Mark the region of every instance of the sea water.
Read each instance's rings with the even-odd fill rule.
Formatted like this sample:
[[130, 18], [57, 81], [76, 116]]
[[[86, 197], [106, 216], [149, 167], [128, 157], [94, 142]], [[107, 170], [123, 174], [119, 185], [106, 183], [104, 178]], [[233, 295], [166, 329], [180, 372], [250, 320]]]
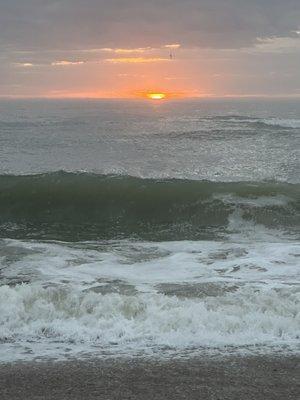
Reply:
[[299, 211], [300, 201], [299, 166], [300, 102], [295, 100], [227, 100], [160, 101], [95, 101], [13, 100], [0, 102], [0, 361], [50, 358], [131, 356], [186, 357], [192, 354], [240, 352], [298, 352], [300, 337], [300, 280]]

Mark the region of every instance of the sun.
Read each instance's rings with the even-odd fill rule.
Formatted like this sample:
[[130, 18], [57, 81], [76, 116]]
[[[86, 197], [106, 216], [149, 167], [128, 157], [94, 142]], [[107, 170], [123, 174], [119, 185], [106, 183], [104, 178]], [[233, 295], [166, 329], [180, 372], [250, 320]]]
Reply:
[[162, 100], [166, 98], [166, 94], [164, 93], [147, 93], [147, 97], [150, 99], [155, 100]]

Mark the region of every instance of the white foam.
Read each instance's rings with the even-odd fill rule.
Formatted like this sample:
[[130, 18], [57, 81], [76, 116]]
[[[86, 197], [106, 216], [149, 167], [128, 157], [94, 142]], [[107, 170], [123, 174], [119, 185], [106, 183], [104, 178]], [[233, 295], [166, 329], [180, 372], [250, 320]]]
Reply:
[[293, 129], [300, 128], [300, 119], [290, 119], [274, 118], [270, 118], [268, 119], [263, 119], [262, 122], [268, 125], [273, 126], [277, 126], [285, 128], [291, 128]]
[[[245, 232], [244, 236], [240, 235], [240, 215], [232, 216], [231, 226], [233, 239], [239, 238], [239, 242], [226, 241], [222, 242], [210, 241], [191, 241], [148, 243], [135, 243], [127, 241], [105, 243], [89, 242], [79, 243], [75, 246], [65, 243], [42, 243], [11, 241], [7, 241], [8, 246], [17, 246], [32, 251], [2, 270], [3, 277], [9, 280], [16, 276], [24, 277], [25, 281], [33, 277], [34, 282], [59, 284], [67, 282], [81, 290], [99, 285], [106, 280], [120, 280], [135, 286], [140, 290], [153, 292], [154, 286], [161, 283], [204, 282], [250, 282], [263, 282], [275, 285], [282, 283], [298, 282], [297, 275], [299, 271], [297, 255], [300, 251], [298, 241], [284, 240], [273, 235], [270, 231], [249, 222], [244, 228]], [[253, 237], [262, 239], [253, 241]]]
[[[1, 241], [2, 254], [13, 254], [8, 259], [4, 256], [0, 261], [3, 282], [15, 285], [16, 280], [29, 283], [21, 285], [0, 287], [0, 339], [3, 350], [0, 360], [27, 359], [41, 355], [55, 357], [95, 352], [130, 354], [134, 352], [148, 353], [167, 346], [179, 352], [192, 348], [217, 348], [221, 351], [224, 346], [260, 346], [295, 347], [299, 333], [299, 262], [300, 246], [297, 242], [242, 219], [241, 213], [237, 212], [231, 216], [229, 227], [232, 232], [225, 241], [191, 241], [148, 243], [126, 241], [69, 243], [8, 240]], [[206, 288], [203, 295], [191, 294], [196, 284]], [[171, 287], [184, 287], [179, 296], [172, 296], [177, 292]], [[218, 287], [216, 291], [209, 292], [209, 287]]]
[[300, 335], [299, 296], [295, 289], [244, 289], [218, 297], [207, 297], [203, 299], [185, 299], [157, 294], [141, 294], [134, 296], [125, 296], [117, 294], [104, 295], [93, 293], [83, 293], [72, 287], [58, 287], [45, 289], [38, 285], [21, 285], [14, 288], [4, 286], [0, 288], [0, 339], [9, 342], [16, 342], [24, 349], [35, 348], [35, 344], [44, 345], [43, 354], [47, 355], [47, 349], [53, 349], [51, 343], [55, 342], [58, 356], [62, 354], [66, 346], [79, 345], [77, 351], [94, 352], [97, 345], [99, 351], [122, 351], [127, 353], [165, 346], [182, 350], [192, 347], [210, 347], [260, 345], [276, 345], [295, 346]]

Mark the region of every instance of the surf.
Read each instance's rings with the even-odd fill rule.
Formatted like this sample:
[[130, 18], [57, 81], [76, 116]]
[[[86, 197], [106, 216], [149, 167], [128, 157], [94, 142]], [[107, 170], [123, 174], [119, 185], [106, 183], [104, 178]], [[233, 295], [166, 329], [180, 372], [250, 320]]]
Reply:
[[246, 221], [264, 225], [273, 228], [296, 229], [299, 218], [299, 199], [300, 189], [299, 185], [280, 182], [219, 182], [172, 179], [147, 179], [118, 175], [102, 175], [87, 173], [71, 173], [61, 172], [34, 175], [0, 175], [0, 237], [23, 238], [38, 238], [68, 240], [119, 239], [128, 238], [147, 240], [194, 240], [220, 237], [227, 229], [231, 216], [238, 213]]

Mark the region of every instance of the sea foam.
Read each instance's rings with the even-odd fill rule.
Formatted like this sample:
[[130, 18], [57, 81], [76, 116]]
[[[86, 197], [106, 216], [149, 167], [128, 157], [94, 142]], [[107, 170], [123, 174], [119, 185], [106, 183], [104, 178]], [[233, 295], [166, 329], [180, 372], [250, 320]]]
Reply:
[[103, 295], [92, 292], [82, 293], [71, 287], [44, 288], [38, 285], [20, 285], [14, 288], [5, 286], [0, 288], [0, 339], [8, 343], [17, 342], [25, 347], [34, 347], [34, 342], [47, 346], [53, 341], [61, 348], [68, 347], [68, 344], [77, 344], [87, 352], [91, 352], [96, 344], [99, 349], [114, 353], [116, 348], [128, 353], [151, 348], [167, 347], [174, 348], [178, 351], [195, 347], [208, 347], [280, 345], [296, 347], [300, 335], [299, 294], [295, 289], [282, 289], [278, 290], [263, 288], [259, 290], [250, 288], [244, 289], [218, 297], [208, 297], [204, 299], [180, 299], [174, 296], [142, 294], [131, 296], [112, 294]]

